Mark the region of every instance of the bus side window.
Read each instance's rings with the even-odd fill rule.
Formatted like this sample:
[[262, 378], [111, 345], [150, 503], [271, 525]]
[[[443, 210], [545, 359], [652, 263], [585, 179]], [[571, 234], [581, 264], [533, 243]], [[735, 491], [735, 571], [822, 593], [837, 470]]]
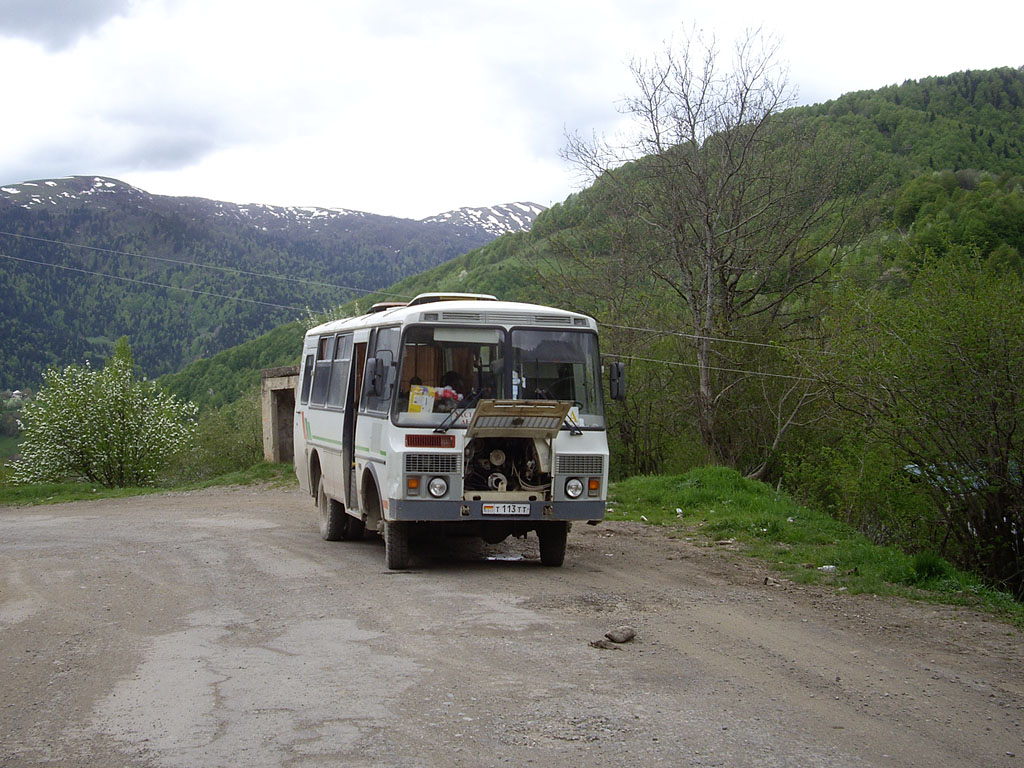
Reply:
[[349, 366], [352, 349], [352, 334], [337, 337], [337, 344], [333, 359], [329, 390], [326, 403], [329, 408], [345, 408], [345, 399], [347, 395], [349, 376]]
[[300, 403], [304, 405], [308, 403], [313, 373], [314, 355], [310, 354], [305, 357], [303, 369], [302, 384], [300, 399]]
[[324, 406], [327, 396], [332, 365], [333, 350], [335, 337], [327, 336], [319, 340], [313, 380], [313, 384], [309, 403], [314, 406]]

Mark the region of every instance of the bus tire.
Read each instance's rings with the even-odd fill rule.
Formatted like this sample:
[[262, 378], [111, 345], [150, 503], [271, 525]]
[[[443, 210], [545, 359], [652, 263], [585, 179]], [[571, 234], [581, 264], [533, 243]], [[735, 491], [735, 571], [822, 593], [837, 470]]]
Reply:
[[384, 528], [385, 552], [388, 570], [403, 570], [408, 567], [409, 559], [409, 523], [405, 521], [386, 521]]
[[344, 531], [347, 524], [345, 518], [349, 517], [340, 503], [327, 497], [322, 476], [318, 484], [317, 499], [319, 514], [319, 527], [322, 538], [326, 541], [340, 541], [344, 536]]
[[558, 567], [563, 564], [566, 550], [568, 528], [568, 524], [562, 520], [542, 523], [537, 531], [540, 548], [540, 557], [542, 565], [550, 567]]

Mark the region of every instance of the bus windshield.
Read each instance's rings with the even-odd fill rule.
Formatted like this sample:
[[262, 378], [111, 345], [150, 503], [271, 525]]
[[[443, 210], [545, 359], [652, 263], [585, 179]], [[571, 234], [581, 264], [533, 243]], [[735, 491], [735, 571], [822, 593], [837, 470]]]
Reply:
[[404, 426], [439, 425], [452, 411], [464, 406], [471, 407], [478, 399], [550, 399], [571, 401], [575, 404], [573, 415], [580, 426], [604, 428], [600, 384], [600, 371], [596, 334], [579, 331], [519, 329], [508, 332], [501, 328], [473, 327], [413, 326], [406, 331], [402, 347], [398, 396], [395, 407], [397, 423]]
[[512, 360], [510, 390], [512, 399], [551, 399], [574, 402], [577, 421], [588, 427], [604, 427], [604, 420], [600, 385], [600, 369], [596, 335], [588, 332], [573, 331], [536, 330], [513, 330], [511, 336]]
[[472, 328], [415, 326], [407, 329], [403, 342], [399, 377], [400, 385], [396, 408], [398, 423], [406, 425], [439, 425], [449, 413], [472, 400], [484, 398], [508, 398], [502, 374], [505, 344], [505, 331], [500, 328]]

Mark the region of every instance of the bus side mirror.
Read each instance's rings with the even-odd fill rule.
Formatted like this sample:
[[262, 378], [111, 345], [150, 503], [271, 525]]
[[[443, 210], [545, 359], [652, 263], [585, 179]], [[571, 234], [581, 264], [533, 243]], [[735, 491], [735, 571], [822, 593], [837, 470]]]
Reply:
[[625, 364], [620, 361], [610, 363], [609, 370], [610, 397], [614, 400], [620, 401], [625, 399], [626, 391]]
[[366, 371], [369, 378], [369, 387], [371, 395], [378, 398], [384, 395], [386, 368], [385, 362], [382, 358], [376, 357], [368, 359], [366, 365]]

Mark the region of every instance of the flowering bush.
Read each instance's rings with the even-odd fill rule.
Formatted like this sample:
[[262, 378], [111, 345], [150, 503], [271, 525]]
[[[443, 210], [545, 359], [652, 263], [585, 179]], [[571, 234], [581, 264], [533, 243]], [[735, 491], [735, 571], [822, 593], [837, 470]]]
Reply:
[[98, 372], [89, 365], [49, 369], [44, 375], [44, 383], [34, 399], [23, 407], [21, 416], [23, 441], [20, 447], [21, 456], [13, 465], [13, 480], [19, 484], [72, 478], [85, 479], [111, 488], [152, 484], [169, 459], [195, 440], [197, 410], [195, 405], [164, 392], [153, 382], [137, 379], [133, 373], [134, 362], [127, 340], [123, 338], [116, 343], [114, 354]]

